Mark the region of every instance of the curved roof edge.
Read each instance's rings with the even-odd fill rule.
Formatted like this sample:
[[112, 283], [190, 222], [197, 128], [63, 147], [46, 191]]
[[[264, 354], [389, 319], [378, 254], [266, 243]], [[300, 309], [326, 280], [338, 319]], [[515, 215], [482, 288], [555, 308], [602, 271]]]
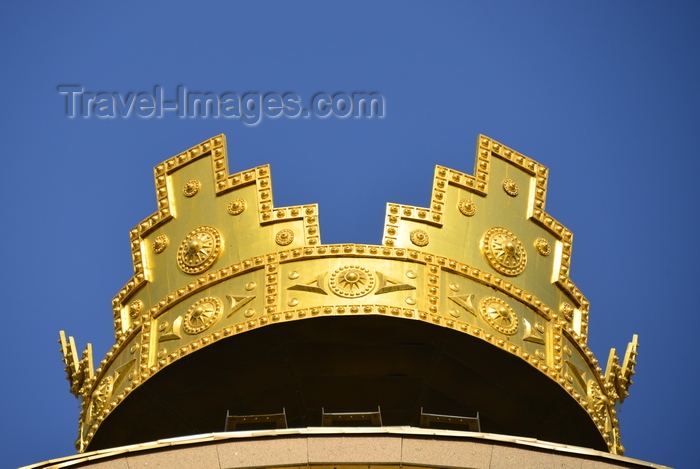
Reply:
[[362, 465], [437, 467], [448, 469], [469, 467], [482, 468], [529, 467], [526, 461], [545, 463], [550, 467], [573, 467], [573, 461], [587, 461], [579, 467], [590, 469], [637, 468], [671, 469], [666, 466], [586, 448], [509, 435], [407, 427], [320, 427], [209, 433], [161, 440], [89, 452], [50, 460], [26, 466], [20, 469], [53, 469], [70, 467], [99, 469], [105, 467], [113, 468], [132, 467], [133, 459], [143, 459], [142, 464], [157, 460], [174, 468], [211, 467], [239, 469], [256, 467], [321, 466], [329, 464]]

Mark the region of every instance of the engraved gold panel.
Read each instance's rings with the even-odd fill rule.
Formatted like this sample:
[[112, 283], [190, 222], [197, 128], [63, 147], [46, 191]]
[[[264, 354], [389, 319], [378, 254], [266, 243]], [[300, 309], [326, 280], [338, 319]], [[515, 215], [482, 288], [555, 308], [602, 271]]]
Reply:
[[90, 416], [93, 418], [97, 417], [103, 410], [111, 397], [113, 389], [113, 379], [110, 375], [101, 380], [96, 389], [92, 394], [90, 404]]
[[603, 393], [599, 384], [594, 380], [589, 380], [587, 384], [588, 384], [588, 389], [587, 394], [589, 401], [589, 406], [591, 406], [593, 412], [598, 415], [601, 416], [607, 406], [608, 401], [607, 397]]

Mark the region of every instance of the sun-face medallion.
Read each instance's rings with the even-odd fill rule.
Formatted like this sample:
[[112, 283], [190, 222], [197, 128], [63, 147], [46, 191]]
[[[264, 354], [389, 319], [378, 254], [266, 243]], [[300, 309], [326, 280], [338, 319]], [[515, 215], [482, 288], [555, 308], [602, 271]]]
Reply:
[[192, 305], [185, 315], [182, 326], [182, 330], [186, 333], [192, 335], [198, 334], [206, 330], [219, 320], [222, 314], [223, 308], [221, 300], [216, 297], [206, 297], [199, 300]]
[[216, 260], [220, 252], [222, 243], [220, 233], [214, 228], [206, 226], [202, 226], [190, 232], [181, 243], [177, 255], [177, 262], [180, 269], [189, 274], [197, 274], [202, 272], [209, 268]]
[[511, 232], [505, 228], [495, 227], [488, 230], [483, 237], [481, 244], [482, 253], [488, 262], [494, 269], [503, 274], [510, 276], [514, 276], [519, 274], [525, 269], [527, 261], [527, 255], [524, 247], [521, 241]]
[[355, 298], [365, 296], [371, 291], [375, 284], [375, 280], [374, 276], [368, 269], [355, 265], [348, 265], [338, 269], [329, 277], [329, 285], [331, 289], [336, 295], [347, 298]]
[[518, 320], [517, 316], [511, 307], [504, 301], [494, 297], [484, 297], [479, 304], [479, 310], [483, 318], [495, 329], [507, 335], [512, 335], [516, 333], [518, 329]]

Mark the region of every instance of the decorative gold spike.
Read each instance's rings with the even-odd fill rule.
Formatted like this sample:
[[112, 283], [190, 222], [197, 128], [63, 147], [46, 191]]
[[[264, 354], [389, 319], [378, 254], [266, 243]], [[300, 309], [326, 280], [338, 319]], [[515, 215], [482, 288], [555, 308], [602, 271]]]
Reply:
[[297, 284], [291, 286], [286, 289], [291, 290], [305, 291], [307, 292], [328, 295], [327, 291], [323, 287], [327, 273], [324, 273], [314, 278], [310, 281], [305, 283]]
[[91, 345], [88, 343], [82, 355], [81, 360], [78, 360], [77, 352], [73, 336], [66, 338], [65, 331], [59, 331], [59, 341], [63, 355], [63, 360], [65, 364], [65, 369], [70, 386], [70, 392], [77, 397], [85, 396], [82, 391], [86, 379], [90, 380], [93, 376], [92, 350]]
[[380, 272], [376, 272], [378, 280], [377, 285], [377, 289], [374, 294], [377, 295], [399, 291], [412, 290], [417, 288], [413, 286], [408, 284], [403, 283], [399, 281], [386, 276]]
[[631, 378], [635, 373], [636, 358], [638, 354], [637, 352], [638, 344], [638, 335], [634, 334], [632, 340], [628, 345], [626, 351], [622, 367], [621, 368], [618, 379], [619, 384], [618, 391], [620, 395], [620, 404], [629, 396], [628, 388], [633, 384]]
[[472, 293], [467, 295], [459, 295], [449, 296], [448, 299], [452, 301], [474, 316], [476, 316], [476, 309], [473, 304], [473, 300], [476, 295]]
[[604, 386], [609, 399], [612, 401], [620, 401], [620, 389], [619, 380], [621, 368], [619, 364], [619, 360], [615, 348], [611, 348], [606, 366], [604, 378]]
[[244, 296], [226, 295], [227, 299], [229, 300], [230, 310], [227, 317], [229, 317], [239, 310], [244, 306], [254, 300], [256, 296]]
[[[179, 315], [173, 322], [172, 326], [166, 325], [158, 340], [159, 342], [163, 342], [167, 341], [181, 339], [182, 337], [181, 330], [183, 317]], [[167, 324], [166, 322], [162, 324]]]
[[115, 370], [114, 388], [118, 388], [123, 381], [127, 375], [127, 373], [133, 366], [136, 361], [133, 359], [131, 360]]
[[527, 319], [523, 318], [524, 331], [523, 336], [523, 340], [541, 345], [545, 345], [545, 340], [535, 331], [530, 323]]

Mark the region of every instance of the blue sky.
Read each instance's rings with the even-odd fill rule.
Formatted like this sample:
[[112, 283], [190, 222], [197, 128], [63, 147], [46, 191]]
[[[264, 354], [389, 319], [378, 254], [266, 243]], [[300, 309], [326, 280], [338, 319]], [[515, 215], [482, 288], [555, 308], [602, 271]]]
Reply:
[[[4, 302], [4, 370], [0, 392], [3, 420], [1, 465], [11, 467], [74, 453], [79, 405], [68, 390], [57, 342], [60, 328], [75, 336], [80, 348], [91, 341], [98, 361], [113, 343], [111, 299], [132, 274], [128, 230], [156, 209], [151, 168], [173, 155], [221, 132], [227, 135], [231, 172], [271, 163], [276, 205], [319, 203], [322, 242], [380, 243], [387, 202], [427, 206], [436, 163], [472, 174], [476, 136], [481, 132], [550, 167], [547, 211], [575, 233], [571, 277], [591, 302], [589, 345], [602, 362], [611, 346], [623, 350], [634, 332], [640, 335], [639, 363], [631, 392], [620, 413], [626, 455], [680, 468], [700, 466], [695, 441], [700, 412], [694, 396], [699, 380], [695, 335], [700, 324], [693, 298], [698, 260], [697, 190], [699, 186], [700, 108], [700, 9], [695, 2], [620, 1], [616, 2], [479, 2], [219, 3], [167, 3], [21, 2], [0, 5], [0, 131], [5, 202], [0, 205], [5, 264], [1, 285]], [[180, 84], [191, 91], [222, 93], [296, 93], [306, 107], [316, 93], [379, 92], [386, 99], [383, 119], [266, 117], [254, 127], [234, 118], [181, 118], [170, 112], [159, 118], [68, 118], [59, 85], [78, 85], [88, 91], [120, 94], [150, 92], [159, 85], [172, 97]]]

